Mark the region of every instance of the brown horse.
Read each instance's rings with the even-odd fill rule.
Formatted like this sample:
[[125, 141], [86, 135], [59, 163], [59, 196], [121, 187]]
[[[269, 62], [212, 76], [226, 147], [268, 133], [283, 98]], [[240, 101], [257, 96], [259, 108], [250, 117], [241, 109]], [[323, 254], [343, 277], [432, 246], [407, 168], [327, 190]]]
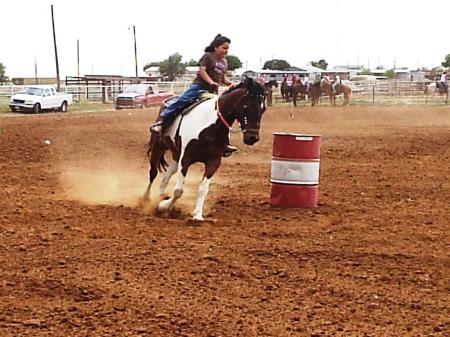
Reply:
[[297, 81], [297, 82], [292, 84], [291, 94], [293, 99], [294, 106], [297, 106], [297, 99], [300, 94], [300, 99], [305, 99], [305, 95], [310, 95], [309, 91], [307, 86], [302, 83], [301, 81]]
[[322, 94], [321, 86], [320, 84], [320, 80], [319, 82], [315, 82], [311, 84], [310, 90], [311, 100], [311, 105], [314, 106], [319, 104], [319, 100]]
[[267, 106], [272, 106], [273, 104], [273, 87], [278, 88], [278, 82], [275, 80], [271, 80], [269, 81], [264, 83], [265, 98], [266, 100]]
[[327, 79], [322, 79], [320, 83], [320, 87], [322, 92], [329, 96], [331, 105], [335, 105], [336, 103], [335, 99], [337, 95], [343, 94], [344, 98], [343, 105], [348, 105], [350, 100], [350, 96], [352, 92], [351, 88], [348, 86], [344, 84], [338, 84], [336, 88], [336, 94], [334, 94], [332, 87], [332, 83], [326, 80]]
[[285, 102], [287, 102], [290, 100], [291, 94], [291, 86], [285, 81], [284, 80], [281, 84], [280, 88], [280, 92]]

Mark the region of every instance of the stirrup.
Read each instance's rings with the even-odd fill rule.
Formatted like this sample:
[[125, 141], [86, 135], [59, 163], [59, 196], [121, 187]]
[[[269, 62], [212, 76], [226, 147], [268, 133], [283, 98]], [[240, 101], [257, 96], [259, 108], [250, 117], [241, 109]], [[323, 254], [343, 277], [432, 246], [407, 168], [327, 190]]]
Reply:
[[153, 133], [161, 135], [160, 134], [162, 133], [163, 129], [163, 122], [161, 121], [156, 123], [152, 125], [151, 124], [150, 131]]
[[237, 148], [233, 146], [229, 145], [227, 145], [224, 151], [223, 156], [224, 157], [228, 157], [232, 155], [233, 153], [237, 151]]

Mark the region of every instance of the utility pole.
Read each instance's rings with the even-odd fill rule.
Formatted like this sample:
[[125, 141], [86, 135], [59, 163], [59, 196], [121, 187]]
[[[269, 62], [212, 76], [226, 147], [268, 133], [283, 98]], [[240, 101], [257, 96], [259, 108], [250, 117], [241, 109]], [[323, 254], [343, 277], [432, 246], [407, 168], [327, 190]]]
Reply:
[[77, 39], [77, 88], [78, 98], [78, 102], [80, 102], [80, 92], [79, 88], [80, 78], [80, 65], [79, 48], [79, 39]]
[[37, 67], [37, 63], [36, 54], [35, 57], [35, 83], [37, 86], [38, 82]]
[[79, 39], [77, 39], [77, 76], [79, 81], [80, 73], [80, 61], [79, 44]]
[[136, 32], [135, 25], [133, 25], [134, 44], [135, 61], [135, 73], [137, 80], [138, 78], [138, 68], [137, 53], [137, 49], [136, 36]]
[[56, 77], [57, 83], [57, 91], [61, 90], [60, 89], [60, 85], [59, 66], [57, 50], [56, 36], [55, 29], [54, 16], [53, 9], [53, 5], [51, 5], [51, 9], [52, 23], [53, 31], [54, 47], [55, 55], [56, 67], [56, 71], [57, 79]]

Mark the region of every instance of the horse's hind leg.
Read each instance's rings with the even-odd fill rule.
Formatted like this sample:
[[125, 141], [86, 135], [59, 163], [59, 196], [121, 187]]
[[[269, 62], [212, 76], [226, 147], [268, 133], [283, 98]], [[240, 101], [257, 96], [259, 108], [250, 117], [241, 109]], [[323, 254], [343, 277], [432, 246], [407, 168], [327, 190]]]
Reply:
[[150, 196], [151, 188], [153, 182], [157, 175], [157, 165], [152, 165], [152, 163], [149, 172], [149, 182], [146, 190], [144, 194], [143, 199], [144, 201], [148, 201], [150, 200]]
[[184, 175], [180, 169], [178, 169], [177, 176], [177, 180], [175, 188], [173, 192], [173, 195], [169, 199], [160, 201], [159, 205], [158, 206], [158, 211], [161, 212], [165, 212], [171, 209], [176, 201], [181, 197], [184, 191], [185, 173]]
[[164, 194], [165, 191], [167, 187], [171, 177], [177, 172], [178, 164], [175, 160], [172, 160], [169, 165], [166, 171], [162, 176], [162, 177], [160, 181], [160, 197], [163, 198]]
[[344, 101], [343, 105], [347, 106], [349, 103], [349, 99], [350, 101], [349, 96], [350, 95], [344, 95]]
[[151, 186], [158, 173], [158, 165], [162, 156], [164, 156], [165, 150], [162, 146], [154, 142], [150, 157], [149, 183], [143, 197], [144, 202], [145, 201], [149, 201], [150, 199]]
[[[186, 160], [183, 163], [184, 157], [184, 151], [182, 150], [177, 163], [176, 162], [177, 177], [176, 184], [173, 193], [172, 197], [168, 199], [160, 201], [157, 211], [161, 212], [165, 212], [171, 209], [176, 201], [182, 196], [183, 192], [184, 184], [187, 171], [191, 163]], [[168, 178], [173, 174], [172, 172]], [[175, 166], [172, 166], [173, 170]]]

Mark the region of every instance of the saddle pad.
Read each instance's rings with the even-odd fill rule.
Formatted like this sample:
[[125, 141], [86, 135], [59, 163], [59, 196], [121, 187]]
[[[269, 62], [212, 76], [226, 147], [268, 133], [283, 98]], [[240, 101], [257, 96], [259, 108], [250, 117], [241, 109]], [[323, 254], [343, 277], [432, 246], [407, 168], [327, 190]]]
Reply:
[[213, 94], [207, 93], [202, 93], [199, 98], [199, 99], [194, 102], [182, 111], [182, 115], [184, 116], [185, 115], [192, 111], [193, 109], [202, 103], [206, 101], [217, 97], [218, 96]]

